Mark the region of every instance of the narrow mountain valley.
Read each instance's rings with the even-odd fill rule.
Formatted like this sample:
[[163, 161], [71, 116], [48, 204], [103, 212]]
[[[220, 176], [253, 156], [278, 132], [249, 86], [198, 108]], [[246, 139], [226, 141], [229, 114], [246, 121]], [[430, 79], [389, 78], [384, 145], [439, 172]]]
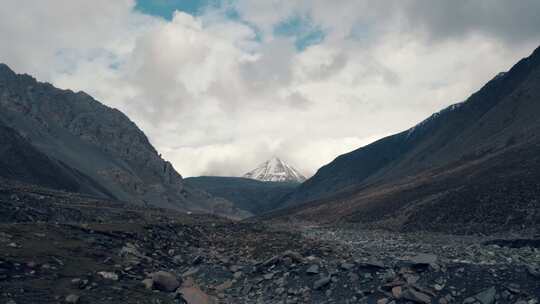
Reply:
[[25, 74], [16, 74], [6, 65], [0, 64], [0, 304], [67, 303], [186, 303], [190, 304], [247, 303], [506, 304], [539, 304], [540, 292], [540, 47], [505, 73], [499, 74], [464, 102], [446, 108], [412, 128], [337, 157], [309, 179], [276, 156], [241, 177], [206, 176], [185, 178], [155, 149], [141, 129], [119, 110], [107, 107], [85, 93], [59, 89]]

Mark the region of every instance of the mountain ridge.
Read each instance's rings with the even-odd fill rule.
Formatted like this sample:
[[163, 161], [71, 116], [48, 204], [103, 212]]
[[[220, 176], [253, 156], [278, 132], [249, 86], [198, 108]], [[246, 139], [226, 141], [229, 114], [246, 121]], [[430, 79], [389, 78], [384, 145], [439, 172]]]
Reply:
[[[540, 153], [540, 123], [538, 116], [540, 108], [540, 47], [528, 57], [521, 60], [507, 72], [496, 76], [464, 102], [444, 109], [410, 129], [387, 137], [338, 157], [332, 162], [318, 170], [315, 175], [290, 194], [285, 204], [289, 209], [275, 212], [277, 218], [297, 217], [315, 221], [328, 222], [378, 223], [380, 227], [398, 229], [418, 229], [427, 225], [433, 230], [441, 229], [490, 232], [500, 229], [519, 229], [518, 219], [526, 227], [536, 227], [535, 221], [540, 214], [538, 201], [533, 199], [540, 191], [535, 178], [540, 175], [536, 153]], [[468, 218], [467, 222], [461, 222], [461, 218]], [[505, 189], [505, 195], [500, 193], [500, 189]], [[446, 214], [456, 215], [449, 218]], [[445, 223], [437, 219], [446, 219]]]
[[[499, 100], [508, 94], [520, 82], [531, 67], [539, 64], [540, 58], [540, 47], [528, 57], [521, 60], [508, 72], [496, 76], [479, 90], [471, 95], [466, 102], [451, 105], [431, 116], [410, 129], [383, 138], [373, 143], [337, 157], [330, 163], [320, 168], [315, 175], [302, 184], [289, 200], [289, 204], [299, 203], [324, 197], [323, 191], [331, 193], [361, 183], [366, 185], [378, 182], [388, 177], [388, 171], [390, 167], [394, 176], [397, 170], [400, 176], [410, 174], [411, 164], [419, 166], [413, 170], [422, 170], [427, 167], [421, 162], [427, 163], [430, 156], [443, 148], [450, 146], [446, 141], [450, 139], [455, 140], [458, 132], [463, 129], [471, 130], [473, 123], [497, 104], [493, 102]], [[454, 154], [448, 152], [445, 159], [429, 159], [436, 165], [441, 165], [451, 160], [456, 161], [460, 159], [462, 149], [452, 147]], [[421, 154], [407, 155], [413, 149], [423, 150]], [[453, 124], [450, 128], [443, 125], [450, 120], [453, 120]], [[468, 110], [468, 116], [453, 118]], [[436, 129], [441, 136], [435, 136], [429, 132]], [[392, 162], [402, 161], [397, 168], [392, 166]], [[426, 135], [432, 138], [431, 142], [425, 142]], [[318, 192], [313, 190], [314, 188], [325, 189]]]
[[106, 106], [85, 93], [59, 89], [48, 83], [39, 82], [34, 78], [26, 74], [17, 74], [4, 64], [0, 64], [0, 120], [8, 127], [16, 131], [30, 145], [55, 163], [71, 168], [71, 172], [77, 172], [86, 178], [79, 180], [78, 191], [104, 198], [119, 200], [141, 205], [148, 205], [187, 211], [221, 213], [229, 215], [236, 213], [231, 203], [221, 199], [217, 199], [201, 190], [185, 187], [182, 177], [173, 167], [171, 163], [163, 159], [135, 123], [119, 110]]

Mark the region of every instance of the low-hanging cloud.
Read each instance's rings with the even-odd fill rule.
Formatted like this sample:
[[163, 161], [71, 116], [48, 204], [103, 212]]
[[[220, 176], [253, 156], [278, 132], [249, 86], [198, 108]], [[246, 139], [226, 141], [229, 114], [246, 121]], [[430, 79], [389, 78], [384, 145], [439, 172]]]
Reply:
[[411, 27], [418, 28], [425, 31], [431, 39], [438, 40], [458, 38], [472, 34], [483, 34], [500, 40], [504, 43], [526, 43], [535, 38], [539, 38], [540, 19], [537, 15], [540, 11], [540, 2], [533, 0], [514, 1], [494, 0], [480, 0], [476, 1], [458, 0], [453, 1], [435, 0], [428, 3], [424, 1], [413, 0], [403, 1], [403, 12]]

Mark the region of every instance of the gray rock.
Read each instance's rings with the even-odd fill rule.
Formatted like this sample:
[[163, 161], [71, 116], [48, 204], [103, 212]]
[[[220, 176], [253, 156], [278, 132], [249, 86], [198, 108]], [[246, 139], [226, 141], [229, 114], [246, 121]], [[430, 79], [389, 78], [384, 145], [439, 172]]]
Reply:
[[163, 271], [160, 271], [150, 274], [150, 277], [153, 281], [154, 288], [155, 288], [162, 291], [172, 292], [176, 290], [180, 285], [179, 281], [174, 274], [167, 272]]
[[230, 264], [231, 260], [228, 256], [219, 256], [218, 258], [219, 262], [226, 265]]
[[232, 280], [228, 280], [215, 287], [216, 290], [221, 292], [226, 290], [232, 287], [233, 286], [233, 282]]
[[198, 255], [193, 259], [192, 264], [193, 265], [197, 265], [202, 263], [203, 261], [203, 257], [199, 255]]
[[349, 280], [349, 281], [353, 282], [357, 282], [359, 279], [359, 278], [358, 274], [357, 274], [353, 272], [349, 272], [348, 276]]
[[329, 284], [331, 281], [331, 277], [329, 276], [325, 277], [323, 277], [320, 279], [314, 282], [314, 284], [313, 289], [317, 290], [322, 288]]
[[83, 289], [88, 285], [89, 281], [85, 279], [84, 280], [79, 278], [75, 278], [71, 280], [71, 284], [79, 288], [79, 289]]
[[175, 264], [182, 264], [183, 262], [184, 261], [182, 256], [181, 255], [177, 255], [172, 258], [174, 259], [172, 259]]
[[426, 304], [430, 304], [431, 302], [431, 297], [428, 295], [417, 291], [413, 289], [406, 289], [401, 295], [402, 298], [412, 301], [416, 303]]
[[199, 272], [200, 269], [197, 267], [193, 267], [189, 269], [183, 273], [182, 272], [182, 277], [187, 277], [192, 276]]
[[432, 254], [420, 253], [413, 257], [409, 260], [413, 265], [418, 267], [425, 266], [429, 266], [436, 267], [437, 265], [438, 258], [437, 256]]
[[79, 296], [74, 294], [69, 294], [71, 295], [66, 296], [65, 301], [66, 303], [75, 304], [79, 303], [80, 296], [79, 298]]
[[463, 301], [463, 304], [471, 304], [476, 302], [476, 299], [472, 297], [467, 297], [469, 298], [465, 298]]
[[229, 267], [229, 270], [234, 273], [239, 271], [244, 267], [237, 265], [233, 265]]
[[242, 289], [242, 294], [246, 295], [250, 293], [253, 287], [252, 285], [248, 284], [246, 284]]
[[319, 273], [319, 266], [314, 264], [310, 266], [309, 266], [307, 270], [306, 271], [307, 274], [314, 275]]
[[277, 256], [273, 256], [262, 263], [262, 266], [266, 267], [274, 265], [278, 263], [279, 259], [279, 257]]
[[98, 276], [99, 274], [102, 278], [110, 280], [117, 281], [119, 278], [117, 274], [113, 272], [100, 271], [99, 273], [98, 271]]
[[243, 272], [242, 271], [238, 271], [234, 273], [233, 276], [234, 279], [238, 279], [242, 277], [243, 276]]
[[490, 304], [494, 303], [496, 294], [496, 290], [495, 287], [490, 287], [490, 288], [483, 291], [474, 296], [473, 297], [477, 300], [483, 304]]
[[283, 257], [281, 260], [285, 266], [290, 267], [294, 262], [292, 258], [288, 257]]
[[341, 269], [348, 271], [354, 268], [355, 266], [354, 264], [350, 263], [343, 263], [340, 265]]
[[360, 268], [378, 270], [383, 269], [387, 268], [386, 267], [382, 261], [372, 259], [365, 262], [359, 262], [358, 265]]
[[297, 252], [289, 250], [288, 250], [281, 256], [284, 257], [288, 257], [292, 259], [295, 262], [299, 263], [303, 261], [303, 259], [302, 255]]
[[527, 270], [530, 275], [536, 278], [540, 278], [540, 268], [539, 266], [535, 266], [531, 265], [527, 267]]

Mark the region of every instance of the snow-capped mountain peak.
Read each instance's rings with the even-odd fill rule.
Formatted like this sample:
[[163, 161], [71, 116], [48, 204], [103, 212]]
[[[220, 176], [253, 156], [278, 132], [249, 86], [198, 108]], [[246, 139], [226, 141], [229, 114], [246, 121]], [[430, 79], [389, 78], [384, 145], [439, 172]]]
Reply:
[[258, 166], [257, 168], [245, 174], [243, 177], [262, 181], [283, 182], [302, 182], [306, 180], [304, 176], [291, 166], [276, 157], [275, 157]]

